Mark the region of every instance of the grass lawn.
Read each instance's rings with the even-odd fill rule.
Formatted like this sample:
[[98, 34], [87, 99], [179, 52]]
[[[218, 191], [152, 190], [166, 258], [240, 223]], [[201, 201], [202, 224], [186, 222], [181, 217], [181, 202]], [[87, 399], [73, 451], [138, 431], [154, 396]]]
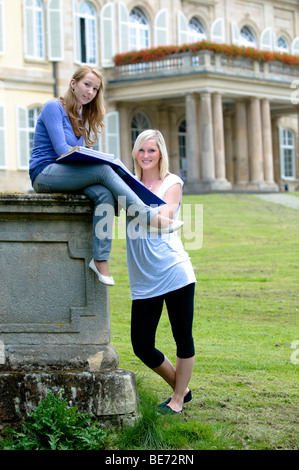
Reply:
[[[131, 306], [126, 259], [125, 240], [114, 239], [110, 265], [110, 269], [117, 285], [110, 289], [111, 323], [111, 343], [119, 351], [119, 368], [132, 370], [137, 376], [143, 425], [137, 424], [133, 430], [125, 430], [114, 445], [119, 448], [178, 449], [298, 449], [298, 391], [299, 354], [290, 345], [299, 338], [298, 320], [299, 306], [299, 212], [279, 205], [266, 202], [251, 195], [230, 194], [184, 195], [183, 204], [203, 204], [203, 245], [201, 249], [189, 251], [197, 278], [194, 326], [194, 335], [196, 347], [196, 363], [190, 386], [193, 392], [193, 402], [186, 406], [182, 415], [167, 418], [155, 414], [155, 405], [170, 395], [169, 387], [134, 356], [130, 342], [130, 310]], [[176, 353], [166, 312], [164, 312], [158, 329], [157, 346], [174, 362]]]

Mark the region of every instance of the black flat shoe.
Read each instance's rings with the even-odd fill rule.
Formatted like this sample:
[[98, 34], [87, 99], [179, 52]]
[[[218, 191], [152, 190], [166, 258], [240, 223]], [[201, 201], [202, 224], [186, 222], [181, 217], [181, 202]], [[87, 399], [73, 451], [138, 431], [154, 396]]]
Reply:
[[162, 414], [166, 414], [172, 415], [181, 414], [183, 411], [183, 409], [179, 411], [178, 412], [172, 409], [169, 405], [165, 404], [164, 406], [159, 406], [159, 413]]
[[[185, 396], [184, 399], [184, 404], [188, 403], [192, 401], [192, 393], [191, 388]], [[167, 405], [171, 401], [171, 397], [169, 397], [166, 401], [158, 405], [159, 407], [163, 407]]]

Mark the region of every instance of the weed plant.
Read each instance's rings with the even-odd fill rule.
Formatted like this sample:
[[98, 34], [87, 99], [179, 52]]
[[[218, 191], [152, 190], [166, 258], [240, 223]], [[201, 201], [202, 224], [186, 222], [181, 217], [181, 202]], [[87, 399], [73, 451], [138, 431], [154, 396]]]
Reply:
[[12, 429], [6, 430], [5, 434], [10, 437], [5, 439], [2, 447], [6, 450], [98, 450], [104, 448], [104, 441], [108, 434], [98, 426], [94, 417], [88, 414], [79, 413], [76, 407], [68, 407], [66, 400], [61, 399], [61, 393], [54, 395], [50, 390], [45, 399], [40, 401], [37, 407], [28, 417], [22, 427], [22, 432], [17, 432]]

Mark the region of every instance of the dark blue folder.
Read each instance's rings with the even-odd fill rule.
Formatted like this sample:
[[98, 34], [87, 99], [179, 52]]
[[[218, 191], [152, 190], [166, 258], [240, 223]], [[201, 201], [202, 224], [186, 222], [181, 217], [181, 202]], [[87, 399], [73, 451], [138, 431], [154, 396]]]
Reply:
[[67, 153], [56, 159], [57, 163], [73, 163], [87, 164], [106, 163], [110, 165], [116, 172], [146, 205], [160, 205], [165, 204], [165, 202], [145, 187], [118, 158], [114, 158], [114, 155], [104, 153], [85, 147], [75, 146]]

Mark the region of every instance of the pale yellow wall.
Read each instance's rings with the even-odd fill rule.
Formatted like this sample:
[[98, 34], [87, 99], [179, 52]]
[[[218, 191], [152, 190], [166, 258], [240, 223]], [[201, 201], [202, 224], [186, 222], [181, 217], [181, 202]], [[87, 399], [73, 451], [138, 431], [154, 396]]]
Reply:
[[8, 1], [4, 1], [5, 5], [4, 9], [5, 15], [5, 55], [0, 57], [0, 67], [18, 68], [23, 66], [23, 50], [22, 43], [23, 45], [22, 30], [22, 9], [20, 0], [12, 0]]
[[6, 0], [4, 9], [5, 19], [5, 51], [4, 55], [0, 55], [0, 105], [5, 105], [6, 129], [7, 170], [14, 171], [18, 170], [17, 141], [17, 106], [30, 107], [41, 105], [53, 97], [53, 86], [51, 82], [52, 76], [52, 64], [47, 61], [29, 61], [24, 58], [23, 41], [23, 9], [21, 0]]

